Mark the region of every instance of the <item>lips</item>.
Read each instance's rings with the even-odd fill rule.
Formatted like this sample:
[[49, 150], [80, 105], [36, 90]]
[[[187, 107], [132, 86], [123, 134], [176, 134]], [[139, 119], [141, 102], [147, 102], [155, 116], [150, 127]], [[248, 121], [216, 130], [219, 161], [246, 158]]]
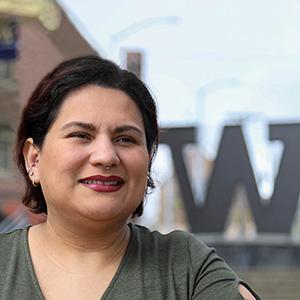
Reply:
[[125, 182], [121, 177], [117, 176], [107, 176], [95, 175], [97, 176], [93, 176], [81, 179], [79, 181], [81, 184], [90, 189], [97, 192], [113, 192], [117, 191], [122, 187]]

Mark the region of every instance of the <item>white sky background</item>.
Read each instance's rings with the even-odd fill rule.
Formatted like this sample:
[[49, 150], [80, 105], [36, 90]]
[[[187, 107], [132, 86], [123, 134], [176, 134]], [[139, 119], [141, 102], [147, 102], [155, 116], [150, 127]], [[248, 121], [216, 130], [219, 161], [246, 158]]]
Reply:
[[[186, 125], [201, 124], [213, 126], [220, 122], [249, 113], [276, 120], [300, 119], [300, 41], [300, 0], [254, 0], [250, 1], [228, 0], [175, 0], [167, 1], [155, 0], [151, 1], [141, 0], [111, 1], [95, 0], [60, 0], [81, 32], [86, 36], [99, 53], [120, 63], [120, 53], [122, 49], [140, 49], [145, 54], [144, 79], [153, 91], [159, 105], [160, 120], [163, 125]], [[113, 41], [120, 31], [124, 34], [119, 41]], [[168, 22], [170, 16], [177, 16], [177, 22]]]
[[[273, 149], [267, 141], [266, 122], [300, 122], [300, 0], [251, 0], [246, 1], [234, 0], [128, 0], [124, 1], [110, 0], [59, 0], [79, 29], [101, 55], [121, 63], [120, 53], [122, 49], [139, 49], [145, 54], [144, 79], [153, 92], [158, 103], [161, 125], [185, 126], [192, 125], [201, 125], [200, 138], [202, 150], [209, 157], [214, 157], [218, 145], [221, 129], [224, 123], [243, 119], [248, 129], [247, 135], [255, 146], [249, 146], [254, 166], [259, 173], [259, 166], [269, 169], [261, 171], [270, 175], [277, 167], [266, 167], [266, 161], [274, 161], [273, 156], [278, 154], [279, 149]], [[177, 22], [170, 22], [169, 16], [176, 17]]]

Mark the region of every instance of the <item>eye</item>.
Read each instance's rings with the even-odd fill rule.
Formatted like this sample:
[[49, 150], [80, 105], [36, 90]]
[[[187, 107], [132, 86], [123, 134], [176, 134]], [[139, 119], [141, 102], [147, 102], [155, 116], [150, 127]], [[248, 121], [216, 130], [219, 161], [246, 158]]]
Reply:
[[131, 137], [127, 136], [121, 136], [117, 138], [114, 141], [121, 144], [132, 144], [136, 143], [135, 139]]
[[90, 140], [91, 138], [89, 134], [84, 132], [75, 132], [70, 134], [69, 133], [68, 137], [79, 139], [86, 140]]

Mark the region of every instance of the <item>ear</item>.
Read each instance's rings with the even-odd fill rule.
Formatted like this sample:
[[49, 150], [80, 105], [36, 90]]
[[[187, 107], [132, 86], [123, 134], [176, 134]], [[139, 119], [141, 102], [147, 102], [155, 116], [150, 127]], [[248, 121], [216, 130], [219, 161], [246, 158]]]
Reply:
[[35, 180], [38, 184], [39, 180], [38, 171], [39, 153], [39, 149], [34, 143], [32, 138], [28, 138], [25, 143], [23, 149], [23, 156], [24, 158], [27, 171], [30, 169], [34, 172], [35, 176]]

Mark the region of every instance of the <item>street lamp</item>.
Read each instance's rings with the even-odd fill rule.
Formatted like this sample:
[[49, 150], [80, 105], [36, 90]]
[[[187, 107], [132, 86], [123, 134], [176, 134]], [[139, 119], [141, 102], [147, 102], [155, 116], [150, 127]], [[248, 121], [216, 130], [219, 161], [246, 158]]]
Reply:
[[154, 26], [169, 25], [175, 25], [179, 23], [180, 18], [177, 16], [162, 16], [160, 17], [156, 17], [148, 18], [134, 22], [125, 28], [118, 32], [112, 35], [112, 41], [117, 44], [122, 40], [127, 37], [146, 28]]
[[123, 40], [132, 35], [147, 28], [155, 26], [171, 25], [175, 25], [179, 23], [180, 19], [178, 16], [158, 16], [160, 17], [155, 17], [147, 18], [134, 22], [128, 26], [118, 32], [115, 33], [111, 35], [111, 41], [109, 54], [111, 58], [118, 61], [120, 59], [119, 52], [119, 43]]

